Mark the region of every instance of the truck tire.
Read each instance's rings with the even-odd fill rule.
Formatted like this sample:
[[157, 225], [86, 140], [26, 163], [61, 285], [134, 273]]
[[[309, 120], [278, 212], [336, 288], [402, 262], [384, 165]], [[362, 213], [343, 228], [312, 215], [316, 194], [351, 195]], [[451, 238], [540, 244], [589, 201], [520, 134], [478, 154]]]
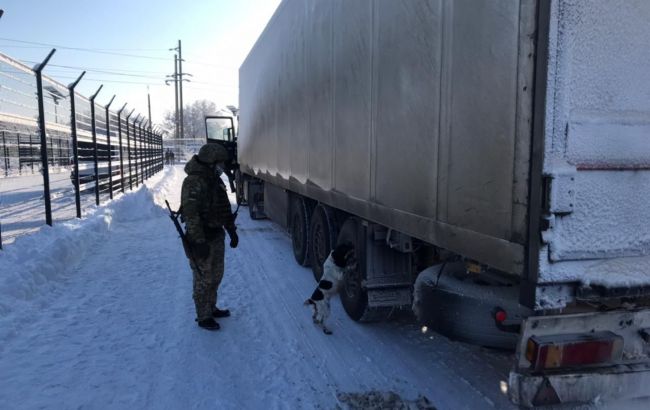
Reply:
[[236, 197], [236, 201], [237, 205], [245, 205], [247, 204], [245, 199], [244, 190], [244, 178], [239, 169], [235, 171], [235, 179]]
[[311, 212], [309, 212], [308, 204], [305, 199], [299, 196], [293, 196], [290, 208], [290, 231], [294, 256], [298, 264], [308, 267], [310, 263], [310, 236], [309, 231], [311, 219]]
[[320, 203], [315, 209], [311, 217], [310, 232], [311, 239], [309, 252], [311, 257], [311, 266], [316, 282], [320, 281], [323, 271], [323, 264], [329, 255], [336, 242], [338, 232], [337, 231], [336, 223], [334, 213], [331, 208]]
[[366, 278], [365, 270], [366, 262], [363, 258], [365, 258], [365, 242], [361, 236], [361, 221], [355, 217], [349, 217], [343, 224], [337, 238], [336, 245], [349, 244], [353, 246], [354, 250], [352, 255], [349, 260], [352, 264], [345, 269], [340, 290], [340, 298], [345, 311], [351, 319], [361, 322], [374, 322], [388, 319], [393, 308], [387, 307], [372, 308], [368, 306], [368, 296], [367, 292], [363, 287], [363, 282]]

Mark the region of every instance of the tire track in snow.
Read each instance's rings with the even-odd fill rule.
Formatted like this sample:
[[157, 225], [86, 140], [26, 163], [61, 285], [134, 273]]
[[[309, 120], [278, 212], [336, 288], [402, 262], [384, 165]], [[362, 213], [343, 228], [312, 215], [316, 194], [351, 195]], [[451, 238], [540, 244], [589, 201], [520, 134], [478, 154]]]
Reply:
[[[428, 394], [429, 398], [437, 401], [438, 396], [445, 398], [449, 395], [449, 391], [456, 391], [455, 399], [450, 401], [444, 400], [451, 407], [458, 405], [458, 397], [464, 397], [467, 402], [473, 402], [475, 407], [495, 406], [495, 401], [489, 396], [496, 397], [499, 404], [509, 406], [509, 401], [504, 397], [499, 400], [500, 391], [495, 395], [486, 394], [461, 375], [457, 370], [446, 365], [445, 361], [432, 358], [430, 367], [422, 367], [422, 358], [404, 350], [401, 346], [414, 335], [419, 335], [419, 331], [413, 327], [408, 335], [402, 335], [403, 329], [395, 328], [394, 324], [361, 325], [346, 321], [347, 317], [335, 321], [339, 329], [334, 329], [335, 333], [334, 338], [343, 337], [347, 343], [347, 352], [354, 351], [358, 357], [348, 354], [347, 358], [339, 352], [346, 351], [331, 345], [337, 343], [330, 339], [320, 345], [318, 350], [312, 345], [311, 349], [317, 351], [320, 357], [327, 355], [329, 360], [322, 359], [321, 363], [333, 362], [338, 363], [356, 363], [359, 357], [365, 358], [372, 363], [361, 363], [353, 372], [357, 374], [372, 374], [362, 388], [371, 389], [378, 385], [403, 384], [405, 379], [429, 380], [430, 384], [439, 386], [439, 391], [435, 394]], [[368, 346], [379, 346], [379, 350], [387, 350], [391, 352], [390, 356], [405, 358], [409, 365], [399, 365], [398, 369], [404, 374], [399, 377], [388, 377], [392, 370], [378, 365], [376, 360], [372, 360], [362, 348], [364, 344]], [[294, 264], [292, 256], [287, 261], [286, 254], [290, 255], [290, 241], [279, 227], [273, 225], [273, 230], [284, 237], [287, 253], [276, 249], [273, 256], [277, 259], [284, 258], [283, 263]], [[288, 280], [281, 282], [292, 287], [293, 292], [301, 302], [308, 292], [298, 290], [296, 280]], [[448, 341], [439, 336], [440, 341], [446, 346], [446, 350], [457, 350], [456, 343]], [[332, 320], [341, 317], [342, 309], [334, 307], [339, 302], [334, 299]], [[420, 349], [419, 355], [431, 355], [431, 349]], [[411, 394], [425, 393], [422, 389], [410, 388]], [[314, 330], [312, 335], [319, 335], [319, 330], [309, 329], [305, 338], [310, 338], [310, 331]], [[310, 276], [311, 274], [307, 269], [299, 268], [300, 273]], [[328, 370], [328, 378], [336, 381], [332, 371]], [[471, 390], [475, 393], [468, 398], [466, 388]], [[261, 244], [257, 250], [261, 255], [264, 251]], [[246, 224], [265, 223], [246, 220]], [[283, 308], [288, 312], [292, 312], [285, 303]], [[465, 388], [459, 386], [454, 381], [464, 384]], [[347, 383], [336, 382], [344, 387]], [[476, 364], [482, 365], [479, 358]], [[289, 299], [288, 295], [280, 296]], [[293, 315], [293, 320], [298, 322]], [[464, 353], [469, 353], [465, 348]]]

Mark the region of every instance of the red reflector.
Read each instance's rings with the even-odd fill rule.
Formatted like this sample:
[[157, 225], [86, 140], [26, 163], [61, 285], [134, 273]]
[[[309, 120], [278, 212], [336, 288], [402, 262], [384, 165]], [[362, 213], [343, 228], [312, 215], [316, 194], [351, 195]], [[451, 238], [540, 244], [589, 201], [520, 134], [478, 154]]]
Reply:
[[544, 336], [540, 337], [534, 336], [529, 339], [527, 344], [526, 357], [531, 363], [531, 367], [536, 370], [565, 368], [611, 363], [621, 358], [623, 338], [611, 332], [599, 332], [597, 333]]
[[505, 311], [501, 310], [500, 310], [495, 313], [495, 320], [500, 323], [505, 321], [507, 319], [507, 315]]

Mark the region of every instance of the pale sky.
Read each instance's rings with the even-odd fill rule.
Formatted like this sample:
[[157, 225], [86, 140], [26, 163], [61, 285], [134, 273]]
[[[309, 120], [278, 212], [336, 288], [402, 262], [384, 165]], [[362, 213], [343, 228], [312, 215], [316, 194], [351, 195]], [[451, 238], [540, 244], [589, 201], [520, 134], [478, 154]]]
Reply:
[[[89, 97], [103, 83], [104, 87], [97, 98], [97, 103], [104, 104], [115, 94], [117, 95], [112, 107], [120, 107], [125, 102], [137, 111], [147, 116], [147, 84], [151, 95], [153, 123], [161, 123], [164, 112], [174, 108], [174, 86], [164, 86], [165, 75], [174, 73], [173, 52], [168, 49], [177, 46], [177, 40], [182, 40], [184, 71], [192, 74], [191, 83], [184, 83], [184, 105], [199, 99], [207, 99], [215, 102], [217, 106], [238, 105], [238, 69], [281, 0], [118, 0], [108, 1], [86, 0], [1, 0], [0, 5], [5, 14], [0, 20], [0, 51], [31, 66], [44, 59], [52, 47], [35, 43], [51, 44], [59, 46], [44, 73], [66, 85], [71, 83], [84, 69], [88, 72], [76, 90]], [[90, 49], [94, 52], [66, 49], [62, 47]]]

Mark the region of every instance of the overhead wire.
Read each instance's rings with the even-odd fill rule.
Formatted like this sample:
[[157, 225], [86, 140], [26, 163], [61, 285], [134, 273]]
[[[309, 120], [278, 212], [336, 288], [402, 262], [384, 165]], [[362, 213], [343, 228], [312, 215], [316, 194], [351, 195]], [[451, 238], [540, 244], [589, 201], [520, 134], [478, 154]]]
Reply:
[[[162, 57], [147, 55], [125, 53], [121, 53], [117, 51], [164, 51], [168, 53], [169, 49], [120, 49], [85, 48], [81, 47], [75, 47], [39, 42], [22, 40], [0, 37], [1, 41], [13, 42], [23, 44], [29, 44], [33, 46], [37, 46], [41, 48], [48, 48], [50, 47], [67, 50], [87, 52], [101, 54], [122, 56], [126, 57], [165, 61], [169, 61], [169, 57]], [[192, 64], [197, 64], [215, 67], [230, 67], [225, 65], [204, 62], [191, 59], [185, 62]], [[0, 45], [0, 47], [22, 47], [11, 45]]]
[[133, 54], [116, 52], [114, 51], [106, 51], [107, 49], [98, 49], [66, 46], [48, 43], [37, 42], [13, 39], [0, 37], [0, 40], [12, 42], [50, 47], [61, 49], [94, 53], [101, 54], [112, 55], [135, 58], [149, 59], [154, 60], [169, 61], [169, 59], [167, 58], [152, 56]]
[[[159, 81], [163, 81], [167, 78], [162, 77], [163, 73], [159, 76], [153, 76], [125, 73], [118, 71], [106, 70], [94, 68], [89, 68], [73, 66], [67, 66], [51, 64], [47, 67], [61, 68], [61, 72], [68, 73], [64, 70], [84, 70], [90, 72], [94, 72], [99, 74], [103, 74], [136, 78], [141, 78]], [[85, 80], [96, 81], [103, 81], [113, 83], [135, 84], [152, 85], [159, 86], [163, 84], [157, 84], [149, 82], [120, 81], [116, 80], [107, 80], [86, 78]], [[220, 87], [236, 88], [235, 85], [223, 83], [217, 83], [202, 81], [198, 81], [193, 79], [190, 83]], [[57, 78], [76, 79], [76, 77], [71, 77], [56, 75]], [[35, 63], [35, 62], [24, 60], [27, 63]], [[47, 70], [52, 72], [52, 69]], [[54, 71], [59, 71], [55, 69]]]

